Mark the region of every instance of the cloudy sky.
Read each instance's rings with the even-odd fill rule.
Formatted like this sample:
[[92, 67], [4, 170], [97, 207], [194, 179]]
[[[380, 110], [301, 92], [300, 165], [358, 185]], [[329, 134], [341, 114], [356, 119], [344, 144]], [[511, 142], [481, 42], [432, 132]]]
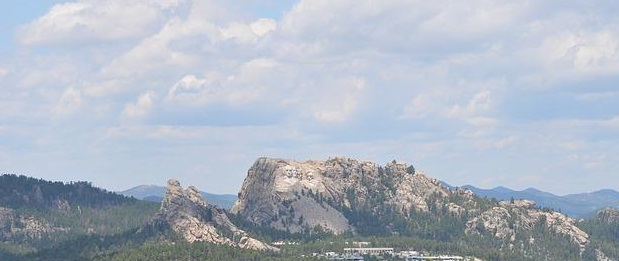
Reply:
[[163, 184], [171, 177], [213, 193], [237, 193], [247, 170], [257, 157], [265, 156], [298, 159], [324, 159], [338, 155], [384, 163], [393, 159], [407, 162], [452, 185], [472, 184], [485, 189], [501, 185], [516, 189], [534, 187], [561, 195], [607, 188], [619, 189], [619, 24], [618, 1], [530, 1], [298, 0], [81, 0], [70, 2], [55, 0], [26, 1], [0, 0], [0, 171], [54, 180], [87, 180], [114, 191], [142, 184]]

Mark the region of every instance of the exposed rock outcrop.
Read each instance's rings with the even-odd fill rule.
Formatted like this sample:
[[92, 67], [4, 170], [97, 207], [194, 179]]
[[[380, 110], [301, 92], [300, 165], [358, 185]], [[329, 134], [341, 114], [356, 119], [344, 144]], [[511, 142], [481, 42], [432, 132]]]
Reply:
[[235, 226], [229, 219], [224, 210], [220, 209], [208, 204], [202, 197], [197, 189], [191, 186], [184, 190], [178, 181], [174, 180], [169, 180], [167, 184], [167, 191], [161, 205], [160, 211], [154, 219], [154, 222], [166, 222], [176, 232], [189, 242], [203, 241], [232, 246], [237, 246], [243, 248], [261, 250], [271, 250], [276, 251], [278, 249], [256, 239], [252, 238], [244, 231]]
[[53, 226], [44, 220], [38, 219], [32, 216], [16, 213], [13, 209], [0, 207], [0, 241], [6, 241], [18, 238], [22, 240], [33, 239], [41, 239], [49, 235], [60, 232], [66, 232], [69, 230], [63, 227]]
[[517, 200], [512, 202], [502, 201], [497, 206], [485, 211], [467, 222], [467, 232], [472, 233], [480, 233], [489, 231], [497, 238], [512, 241], [516, 240], [516, 232], [518, 229], [531, 230], [539, 222], [545, 222], [543, 224], [557, 233], [568, 237], [583, 250], [589, 242], [589, 235], [581, 229], [577, 227], [574, 220], [561, 213], [553, 211], [544, 211], [534, 206], [535, 202], [528, 200]]
[[595, 251], [595, 257], [597, 261], [615, 261], [604, 254], [601, 250], [597, 249]]
[[[447, 217], [453, 220], [458, 220], [465, 229], [464, 233], [489, 235], [506, 241], [510, 249], [520, 233], [529, 234], [538, 226], [542, 226], [553, 234], [568, 237], [582, 252], [589, 243], [589, 235], [577, 227], [574, 220], [561, 213], [536, 207], [534, 202], [525, 200], [497, 202], [489, 199], [482, 199], [475, 196], [469, 189], [457, 189], [451, 190], [438, 181], [405, 164], [393, 161], [382, 167], [374, 163], [339, 157], [323, 161], [300, 161], [270, 158], [259, 158], [248, 171], [237, 201], [230, 211], [254, 223], [292, 232], [301, 232], [319, 226], [336, 234], [357, 230], [368, 223], [358, 222], [359, 217], [390, 215], [399, 214], [398, 221], [415, 225], [416, 217]], [[372, 223], [383, 227], [385, 231], [398, 234], [398, 230], [393, 230], [394, 224], [389, 221], [385, 223]], [[534, 244], [535, 238], [526, 238], [527, 244]], [[353, 224], [353, 218], [357, 219]]]
[[597, 212], [597, 213], [595, 218], [598, 220], [607, 224], [619, 224], [619, 211], [618, 209], [610, 208], [606, 208]]
[[[344, 215], [336, 209], [382, 204], [389, 204], [405, 215], [413, 211], [427, 212], [430, 204], [435, 204], [430, 198], [440, 198], [449, 196], [451, 192], [437, 180], [429, 178], [421, 173], [412, 173], [405, 164], [393, 161], [382, 167], [374, 163], [339, 157], [323, 161], [299, 161], [269, 158], [259, 158], [249, 170], [237, 200], [231, 211], [245, 217], [252, 222], [294, 232], [299, 232], [317, 225], [336, 234], [354, 230]], [[452, 206], [454, 211], [461, 211], [460, 206]]]

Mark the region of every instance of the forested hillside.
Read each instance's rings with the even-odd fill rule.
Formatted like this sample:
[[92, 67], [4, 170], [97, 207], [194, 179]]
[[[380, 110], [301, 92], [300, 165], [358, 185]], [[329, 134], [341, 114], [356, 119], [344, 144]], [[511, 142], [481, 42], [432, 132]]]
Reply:
[[[265, 198], [284, 197], [273, 216], [261, 223], [240, 212], [233, 214], [208, 204], [194, 187], [184, 189], [175, 182], [169, 182], [164, 206], [118, 195], [93, 186], [87, 182], [53, 182], [16, 175], [3, 175], [0, 179], [0, 260], [99, 260], [103, 261], [126, 260], [315, 260], [312, 253], [339, 252], [353, 241], [368, 242], [370, 247], [392, 247], [397, 251], [414, 249], [428, 253], [458, 255], [490, 260], [530, 261], [545, 260], [615, 260], [619, 255], [619, 211], [612, 209], [606, 209], [590, 220], [575, 221], [560, 213], [536, 207], [532, 201], [499, 201], [488, 198], [481, 198], [465, 190], [443, 188], [439, 182], [415, 172], [413, 168], [392, 163], [386, 167], [376, 167], [375, 172], [365, 172], [356, 186], [343, 186], [342, 193], [332, 190], [303, 189], [290, 182], [296, 173], [290, 171], [281, 173], [271, 168], [288, 187], [278, 186], [279, 189], [296, 188], [285, 193], [266, 190], [260, 192]], [[320, 220], [316, 213], [327, 216], [339, 213], [349, 229], [337, 233], [329, 229], [328, 219]], [[251, 242], [252, 238], [268, 244], [278, 241], [295, 243], [281, 246], [279, 250], [267, 247], [261, 251], [236, 248]], [[247, 209], [261, 206], [254, 191], [248, 190], [242, 192]], [[358, 175], [344, 168], [342, 173], [351, 177]], [[328, 174], [337, 179], [339, 173], [331, 170]], [[308, 218], [321, 223], [306, 223]], [[261, 215], [270, 214], [263, 207]], [[315, 172], [312, 182], [320, 178]], [[308, 206], [319, 209], [311, 213]], [[340, 159], [331, 164], [340, 164]]]
[[0, 175], [0, 258], [17, 253], [26, 253], [49, 247], [61, 242], [83, 235], [111, 235], [123, 232], [140, 226], [150, 218], [158, 209], [158, 204], [138, 200], [126, 197], [94, 187], [89, 182], [71, 182], [67, 183], [47, 181], [24, 176], [11, 175]]

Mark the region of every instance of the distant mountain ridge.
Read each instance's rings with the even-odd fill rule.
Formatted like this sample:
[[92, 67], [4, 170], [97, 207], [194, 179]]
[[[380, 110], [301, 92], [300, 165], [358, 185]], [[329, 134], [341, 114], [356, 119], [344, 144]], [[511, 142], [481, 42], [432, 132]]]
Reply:
[[[163, 199], [166, 192], [166, 187], [162, 186], [152, 185], [141, 185], [126, 190], [118, 192], [118, 193], [129, 197], [133, 197], [142, 200], [160, 203]], [[238, 196], [230, 194], [214, 194], [201, 191], [200, 193], [203, 198], [210, 204], [218, 206], [229, 210], [236, 200]]]
[[461, 188], [469, 189], [475, 194], [481, 197], [487, 197], [501, 200], [520, 199], [525, 199], [535, 201], [537, 205], [543, 208], [551, 208], [562, 212], [573, 218], [589, 218], [594, 216], [598, 210], [608, 207], [619, 208], [619, 192], [611, 189], [600, 190], [588, 193], [568, 194], [570, 195], [560, 196], [533, 188], [528, 188], [522, 191], [514, 190], [502, 186], [491, 189], [483, 189], [470, 185], [466, 185]]

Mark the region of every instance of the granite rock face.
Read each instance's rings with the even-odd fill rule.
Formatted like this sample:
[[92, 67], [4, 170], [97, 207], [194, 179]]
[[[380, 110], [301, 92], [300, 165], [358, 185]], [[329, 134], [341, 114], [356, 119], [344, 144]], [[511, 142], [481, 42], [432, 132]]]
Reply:
[[0, 207], [0, 241], [9, 241], [17, 238], [26, 239], [41, 239], [46, 236], [60, 232], [64, 233], [69, 231], [69, 229], [64, 227], [54, 226], [44, 220], [33, 217], [33, 216], [16, 213], [13, 209]]
[[[388, 204], [407, 216], [412, 211], [428, 212], [429, 204], [440, 204], [430, 198], [438, 199], [447, 197], [452, 193], [436, 179], [430, 178], [421, 173], [412, 173], [406, 164], [393, 161], [382, 167], [374, 163], [341, 157], [337, 157], [324, 161], [299, 161], [269, 158], [259, 158], [250, 169], [239, 194], [239, 198], [230, 211], [244, 216], [251, 222], [293, 232], [298, 232], [319, 226], [336, 234], [354, 230], [344, 215], [336, 209], [347, 208], [377, 203], [369, 201], [380, 194], [381, 199], [380, 204]], [[451, 206], [456, 211], [461, 211], [461, 206]]]
[[[230, 211], [239, 215], [256, 224], [292, 232], [303, 232], [318, 226], [336, 234], [357, 230], [343, 213], [361, 209], [377, 216], [381, 215], [381, 209], [390, 209], [412, 222], [419, 213], [428, 213], [432, 215], [449, 215], [461, 217], [465, 233], [472, 234], [489, 235], [505, 241], [508, 245], [520, 235], [518, 231], [532, 231], [536, 225], [542, 225], [559, 235], [567, 236], [582, 252], [589, 243], [589, 235], [578, 227], [574, 220], [561, 213], [539, 208], [531, 201], [523, 200], [498, 202], [477, 197], [468, 189], [450, 189], [437, 180], [405, 164], [394, 161], [388, 163], [383, 167], [374, 163], [341, 157], [337, 157], [322, 161], [311, 160], [300, 161], [272, 158], [259, 158], [250, 168], [239, 193], [239, 198]], [[381, 224], [388, 228], [391, 224]]]
[[559, 234], [564, 235], [568, 237], [583, 250], [589, 242], [589, 235], [585, 232], [576, 226], [576, 221], [562, 213], [551, 211], [547, 211], [540, 209], [535, 206], [535, 202], [528, 200], [516, 200], [512, 202], [504, 201], [499, 202], [498, 205], [482, 213], [468, 221], [466, 225], [467, 233], [476, 233], [480, 234], [483, 231], [493, 231], [493, 235], [497, 238], [502, 239], [507, 239], [513, 242], [516, 238], [516, 233], [517, 229], [530, 230], [539, 222], [545, 222], [542, 224]]
[[167, 184], [167, 190], [161, 205], [160, 211], [154, 219], [154, 222], [166, 222], [173, 230], [181, 235], [189, 242], [202, 241], [250, 249], [261, 250], [268, 250], [277, 251], [278, 249], [256, 239], [252, 238], [244, 231], [235, 226], [229, 219], [224, 210], [220, 209], [208, 204], [202, 197], [197, 189], [191, 186], [184, 190], [178, 181], [174, 180], [169, 180]]
[[595, 219], [599, 220], [607, 224], [615, 224], [619, 223], [619, 211], [618, 209], [610, 208], [606, 208], [597, 212]]

